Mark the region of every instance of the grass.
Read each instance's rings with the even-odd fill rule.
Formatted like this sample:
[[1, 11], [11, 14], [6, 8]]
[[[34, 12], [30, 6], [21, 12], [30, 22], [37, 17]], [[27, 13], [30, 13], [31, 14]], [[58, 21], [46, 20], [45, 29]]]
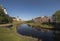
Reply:
[[30, 25], [34, 27], [45, 28], [52, 28], [52, 26], [50, 25], [38, 23], [28, 23], [26, 24]]
[[16, 34], [9, 29], [7, 28], [0, 28], [0, 41], [22, 41], [24, 40], [19, 37], [15, 35]]
[[25, 36], [23, 36], [17, 33], [16, 28], [18, 23], [19, 25], [23, 23], [19, 22], [21, 23], [17, 22], [15, 22], [11, 24], [13, 24], [13, 27], [9, 28], [2, 28], [4, 27], [0, 28], [0, 41], [36, 41], [35, 39], [33, 40], [33, 38], [29, 38]]

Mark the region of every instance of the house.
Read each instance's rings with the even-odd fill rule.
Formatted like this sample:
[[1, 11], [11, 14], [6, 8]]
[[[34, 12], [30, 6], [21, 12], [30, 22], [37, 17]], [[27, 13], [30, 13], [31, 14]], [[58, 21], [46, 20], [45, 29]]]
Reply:
[[42, 17], [38, 17], [34, 19], [35, 22], [39, 22], [42, 23], [47, 22], [51, 22], [52, 21], [51, 17], [45, 16], [40, 16]]
[[15, 21], [21, 21], [21, 19], [19, 19], [18, 15], [17, 17], [13, 17], [13, 21], [17, 22]]

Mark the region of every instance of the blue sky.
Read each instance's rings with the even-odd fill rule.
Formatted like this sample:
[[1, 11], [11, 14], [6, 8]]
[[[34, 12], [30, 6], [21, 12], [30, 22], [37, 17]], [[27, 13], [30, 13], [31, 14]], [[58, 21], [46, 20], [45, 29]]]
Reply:
[[54, 11], [60, 10], [60, 0], [0, 0], [0, 4], [1, 4], [6, 8], [9, 15], [13, 17], [20, 16], [18, 17], [24, 20], [29, 20], [36, 17], [43, 16], [50, 16], [56, 12]]

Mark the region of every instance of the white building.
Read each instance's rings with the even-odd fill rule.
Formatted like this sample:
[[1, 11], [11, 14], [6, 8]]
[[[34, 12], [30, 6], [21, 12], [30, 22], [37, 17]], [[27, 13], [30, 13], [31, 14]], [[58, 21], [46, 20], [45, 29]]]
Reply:
[[19, 17], [17, 15], [16, 20], [19, 21], [20, 21]]
[[7, 14], [7, 12], [5, 8], [4, 9], [4, 13]]
[[15, 18], [13, 18], [13, 21], [22, 21], [18, 16]]

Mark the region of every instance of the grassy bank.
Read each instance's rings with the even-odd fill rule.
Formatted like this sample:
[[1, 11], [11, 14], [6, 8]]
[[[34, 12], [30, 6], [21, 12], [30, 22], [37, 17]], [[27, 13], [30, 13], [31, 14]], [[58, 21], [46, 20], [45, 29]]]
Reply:
[[10, 23], [14, 26], [10, 28], [2, 28], [4, 27], [0, 28], [0, 41], [36, 41], [36, 39], [34, 39], [31, 37], [23, 36], [17, 33], [16, 28], [17, 26], [23, 24], [20, 22], [13, 22], [15, 23]]
[[34, 27], [43, 28], [49, 29], [53, 27], [50, 25], [38, 23], [26, 23], [29, 25]]

